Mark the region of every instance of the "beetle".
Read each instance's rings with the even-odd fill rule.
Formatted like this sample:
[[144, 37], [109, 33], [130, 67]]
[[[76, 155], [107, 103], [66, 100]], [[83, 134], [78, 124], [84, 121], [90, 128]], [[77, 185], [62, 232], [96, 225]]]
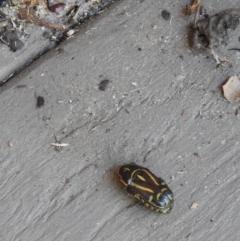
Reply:
[[144, 167], [134, 164], [136, 163], [130, 163], [132, 164], [123, 165], [118, 168], [118, 179], [125, 187], [126, 191], [141, 202], [147, 207], [151, 209], [164, 214], [170, 212], [172, 209], [174, 200], [172, 192], [163, 179], [154, 175], [150, 170]]

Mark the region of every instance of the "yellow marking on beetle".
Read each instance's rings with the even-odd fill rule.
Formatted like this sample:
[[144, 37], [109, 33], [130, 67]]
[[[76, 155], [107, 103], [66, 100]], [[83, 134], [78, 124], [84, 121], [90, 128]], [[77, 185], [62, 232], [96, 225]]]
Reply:
[[125, 167], [124, 170], [130, 171], [132, 169]]
[[133, 197], [140, 200], [139, 194], [134, 194]]
[[146, 182], [146, 179], [140, 175], [137, 175], [137, 176], [141, 181]]
[[125, 182], [119, 174], [118, 178], [121, 183], [125, 186], [127, 186], [129, 184]]
[[132, 180], [136, 172], [140, 170], [139, 168], [135, 170], [134, 170], [131, 175], [131, 178]]
[[148, 188], [146, 188], [140, 185], [136, 184], [132, 181], [130, 185], [135, 187], [141, 190], [146, 191], [152, 193], [154, 193], [154, 191]]
[[163, 186], [167, 184], [165, 182], [161, 182], [161, 186], [162, 184]]
[[145, 206], [148, 207], [149, 207], [149, 203], [145, 203]]
[[153, 199], [153, 195], [150, 195], [149, 200], [147, 200], [151, 203]]
[[152, 174], [148, 171], [144, 169], [141, 169], [141, 171], [144, 171], [152, 180], [158, 187], [159, 185], [159, 184]]
[[158, 200], [159, 200], [162, 194], [163, 193], [158, 193], [156, 197], [157, 199]]
[[165, 214], [170, 210], [168, 209], [164, 210], [163, 209], [162, 213]]
[[168, 206], [169, 204], [169, 200], [167, 198], [165, 201], [165, 206]]
[[165, 188], [163, 188], [162, 187], [161, 192], [167, 191], [169, 189]]
[[168, 196], [169, 199], [172, 200], [173, 200], [173, 197], [172, 196]]

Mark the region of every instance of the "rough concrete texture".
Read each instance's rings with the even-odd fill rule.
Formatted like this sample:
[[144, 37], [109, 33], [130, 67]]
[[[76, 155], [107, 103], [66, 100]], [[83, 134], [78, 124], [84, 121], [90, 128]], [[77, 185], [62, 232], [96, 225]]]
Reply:
[[[219, 88], [225, 79], [235, 72], [234, 66], [239, 66], [239, 52], [233, 52], [230, 61], [234, 68], [230, 69], [227, 65], [217, 69], [212, 57], [207, 58], [204, 54], [195, 56], [185, 46], [185, 28], [187, 20], [180, 15], [180, 8], [189, 1], [128, 1], [118, 2], [94, 21], [84, 25], [75, 37], [62, 44], [62, 51], [53, 50], [43, 56], [1, 88], [1, 180], [1, 213], [1, 227], [0, 240], [39, 240], [130, 241], [161, 240], [165, 241], [184, 240], [234, 241], [239, 239], [240, 208], [239, 173], [240, 132], [239, 116], [234, 114], [239, 108], [239, 103], [231, 104], [224, 99]], [[157, 214], [135, 202], [117, 182], [113, 171], [117, 166], [131, 162], [147, 167], [165, 180], [174, 193], [175, 203], [172, 212], [166, 215]], [[211, 14], [221, 10], [226, 7], [225, 1], [202, 1]], [[170, 10], [172, 20], [166, 21], [160, 16], [163, 9]], [[57, 150], [50, 143], [56, 143], [55, 136], [57, 140], [70, 145]], [[105, 91], [100, 91], [98, 85], [104, 78], [110, 81]], [[40, 108], [36, 108], [36, 96], [43, 96], [46, 103]], [[239, 7], [234, 0], [228, 2], [228, 7]], [[199, 206], [191, 211], [190, 206], [196, 202]], [[12, 142], [12, 147], [8, 146], [8, 141]]]

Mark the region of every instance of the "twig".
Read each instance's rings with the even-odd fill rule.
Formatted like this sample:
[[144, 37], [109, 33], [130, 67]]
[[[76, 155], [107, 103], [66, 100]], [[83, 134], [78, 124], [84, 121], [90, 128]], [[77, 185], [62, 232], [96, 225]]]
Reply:
[[58, 147], [65, 147], [70, 145], [67, 143], [49, 143], [53, 146]]
[[34, 15], [34, 11], [32, 7], [26, 7], [28, 8], [18, 9], [18, 12], [21, 19], [24, 19], [34, 23], [40, 24], [39, 25], [54, 29], [61, 30], [66, 30], [70, 27], [68, 25], [58, 24], [53, 23], [45, 21], [45, 20], [40, 19]]
[[0, 36], [0, 40], [5, 44], [9, 46], [9, 42], [8, 44], [3, 38], [3, 36]]

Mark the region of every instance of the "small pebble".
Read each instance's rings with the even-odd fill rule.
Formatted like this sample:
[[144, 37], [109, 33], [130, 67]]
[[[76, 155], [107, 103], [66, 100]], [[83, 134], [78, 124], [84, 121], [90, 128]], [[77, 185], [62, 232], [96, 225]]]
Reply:
[[107, 86], [108, 85], [110, 81], [107, 79], [103, 80], [99, 83], [99, 90], [104, 91], [106, 90]]
[[10, 141], [8, 141], [8, 146], [11, 147], [13, 146], [13, 143]]
[[192, 210], [197, 208], [198, 207], [198, 203], [193, 203], [190, 208]]
[[67, 33], [67, 35], [68, 37], [72, 36], [75, 32], [73, 29], [70, 29]]

